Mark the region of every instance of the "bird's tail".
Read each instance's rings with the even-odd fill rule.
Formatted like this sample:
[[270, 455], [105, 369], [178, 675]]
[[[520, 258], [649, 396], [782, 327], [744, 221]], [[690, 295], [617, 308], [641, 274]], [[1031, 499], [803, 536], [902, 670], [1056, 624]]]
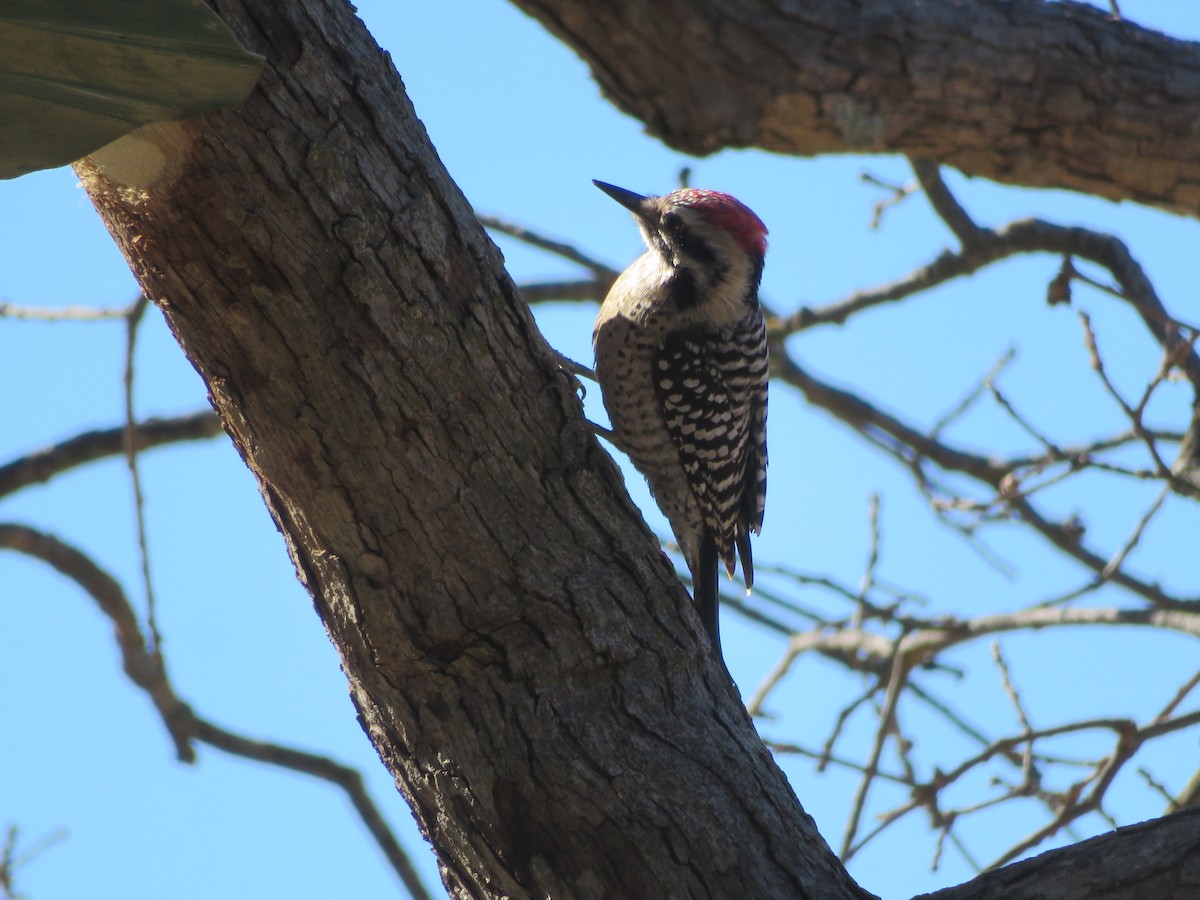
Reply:
[[739, 525], [735, 539], [747, 593], [751, 591], [754, 581], [753, 560], [748, 529], [743, 526]]
[[715, 541], [707, 535], [701, 542], [698, 565], [698, 571], [694, 573], [695, 600], [703, 626], [709, 637], [712, 647], [718, 658], [722, 658], [719, 628], [719, 555]]

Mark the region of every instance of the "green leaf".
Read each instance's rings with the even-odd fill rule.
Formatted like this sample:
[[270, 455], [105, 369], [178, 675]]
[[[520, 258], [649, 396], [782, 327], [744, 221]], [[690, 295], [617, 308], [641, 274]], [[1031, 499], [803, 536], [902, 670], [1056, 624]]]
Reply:
[[70, 163], [146, 123], [183, 118], [210, 109], [240, 106], [253, 88], [262, 70], [263, 59], [242, 49], [223, 23], [198, 0], [0, 0], [0, 179]]

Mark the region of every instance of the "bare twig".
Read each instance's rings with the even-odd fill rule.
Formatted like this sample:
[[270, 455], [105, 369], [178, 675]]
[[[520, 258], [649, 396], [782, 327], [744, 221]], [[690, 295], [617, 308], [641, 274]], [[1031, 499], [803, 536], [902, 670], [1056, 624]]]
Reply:
[[940, 167], [932, 161], [920, 159], [909, 159], [910, 163], [921, 187], [934, 210], [950, 228], [965, 248], [979, 245], [992, 237], [990, 232], [978, 226], [949, 190], [941, 177]]
[[1170, 486], [1163, 488], [1147, 510], [1136, 523], [1130, 536], [1109, 561], [1098, 575], [1098, 579], [1105, 581], [1121, 568], [1128, 556], [1138, 544], [1146, 527], [1159, 510], [1170, 493]]
[[[817, 767], [818, 772], [824, 771], [833, 756], [833, 750], [847, 723], [856, 710], [871, 700], [880, 686], [877, 679], [876, 682], [863, 693], [841, 709], [836, 718], [832, 729], [822, 748]], [[865, 775], [866, 770], [865, 766], [860, 769]]]
[[[1064, 227], [1033, 219], [1016, 221], [998, 229], [983, 229], [975, 224], [942, 182], [936, 166], [918, 161], [913, 164], [931, 203], [963, 244], [959, 253], [946, 251], [933, 262], [918, 269], [905, 278], [884, 287], [858, 293], [845, 300], [814, 310], [805, 307], [785, 318], [772, 320], [770, 332], [774, 339], [820, 324], [843, 324], [851, 315], [873, 306], [902, 299], [940, 283], [971, 273], [997, 260], [1019, 254], [1043, 252], [1086, 259], [1107, 269], [1116, 281], [1121, 299], [1133, 306], [1165, 352], [1174, 353], [1181, 341], [1181, 324], [1165, 310], [1146, 274], [1121, 241], [1111, 236], [1081, 228]], [[1177, 362], [1200, 399], [1200, 358], [1190, 347]]]
[[769, 336], [779, 338], [822, 325], [841, 325], [854, 315], [867, 309], [902, 300], [960, 277], [972, 274], [1005, 255], [999, 247], [987, 246], [966, 251], [955, 252], [945, 251], [931, 262], [916, 269], [904, 277], [879, 287], [857, 291], [842, 300], [814, 308], [803, 306], [785, 317], [775, 317], [768, 321]]
[[521, 284], [518, 288], [524, 300], [531, 305], [553, 302], [583, 302], [590, 301], [598, 303], [602, 302], [612, 282], [599, 279], [562, 281]]
[[991, 646], [993, 661], [1000, 673], [1002, 687], [1014, 709], [1024, 733], [1032, 733], [1033, 729], [1016, 688], [1012, 681], [1009, 666], [1004, 658], [998, 642], [992, 641]]
[[988, 381], [986, 387], [995, 401], [1022, 430], [1044, 447], [1050, 455], [1049, 461], [1044, 456], [1040, 463], [1063, 458], [1064, 454], [1052, 440], [1032, 425], [1023, 415], [1019, 413], [1008, 399], [992, 381]]
[[491, 215], [479, 215], [478, 220], [485, 227], [507, 235], [529, 245], [546, 251], [582, 266], [592, 272], [596, 279], [611, 284], [619, 273], [608, 266], [585, 253], [572, 244], [551, 239], [521, 225]]
[[752, 716], [760, 715], [763, 703], [772, 690], [787, 674], [794, 660], [809, 648], [818, 646], [821, 642], [822, 636], [818, 633], [796, 634], [789, 642], [788, 649], [751, 697], [746, 706], [748, 713]]
[[874, 204], [872, 217], [870, 223], [870, 228], [875, 231], [881, 226], [883, 217], [887, 210], [899, 204], [915, 192], [917, 185], [913, 184], [900, 185], [886, 181], [871, 173], [863, 171], [860, 176], [860, 180], [868, 184], [885, 189], [891, 195]]
[[[794, 633], [794, 629], [769, 614], [746, 603], [744, 594], [740, 592], [728, 592], [722, 591], [719, 597], [719, 601], [724, 607], [737, 613], [749, 621], [759, 625], [781, 636], [787, 636]], [[693, 586], [689, 576], [684, 579], [690, 590]], [[754, 715], [766, 716], [768, 714], [758, 709]], [[756, 584], [755, 593], [760, 593]]]
[[46, 563], [71, 579], [91, 597], [114, 626], [124, 669], [130, 680], [148, 694], [173, 740], [179, 760], [190, 764], [196, 761], [194, 741], [202, 741], [230, 753], [324, 778], [342, 787], [412, 896], [424, 900], [429, 897], [406, 855], [364, 789], [359, 773], [328, 758], [274, 744], [247, 739], [221, 728], [196, 715], [188, 704], [178, 697], [168, 678], [162, 656], [149, 648], [131, 604], [119, 582], [84, 553], [53, 536], [24, 525], [0, 524], [0, 548], [18, 551]]
[[901, 648], [902, 642], [896, 642], [889, 656], [890, 664], [890, 675], [883, 705], [878, 718], [878, 723], [865, 768], [851, 803], [851, 808], [844, 831], [839, 855], [843, 861], [848, 861], [862, 844], [856, 845], [855, 840], [868, 793], [879, 768], [879, 763], [887, 737], [893, 733], [897, 708], [908, 674], [908, 669]]
[[1168, 720], [1191, 691], [1200, 685], [1200, 669], [1192, 677], [1179, 688], [1170, 700], [1153, 720], [1155, 724]]
[[431, 900], [429, 895], [403, 847], [399, 843], [366, 789], [360, 772], [324, 756], [301, 751], [270, 742], [252, 740], [219, 727], [199, 717], [193, 717], [189, 727], [195, 739], [234, 755], [320, 778], [337, 785], [345, 791], [362, 820], [414, 900]]
[[86, 432], [50, 447], [33, 452], [0, 466], [0, 498], [30, 486], [46, 482], [57, 475], [76, 467], [125, 452], [127, 441], [138, 451], [181, 441], [209, 439], [223, 434], [219, 420], [211, 410], [204, 410], [192, 414], [168, 419], [147, 419], [136, 424], [131, 435], [127, 426]]
[[1175, 799], [1168, 812], [1186, 809], [1194, 807], [1200, 807], [1200, 768], [1190, 778], [1188, 783]]
[[[1000, 673], [1002, 687], [1014, 709], [1024, 734], [1032, 734], [1033, 728], [1012, 679], [1010, 669], [1002, 653], [999, 642], [993, 640], [991, 647], [993, 660]], [[1036, 776], [1033, 764], [1034, 746], [1032, 740], [1025, 744], [1021, 763], [1023, 789], [1033, 789]]]
[[29, 863], [52, 846], [67, 837], [64, 829], [57, 829], [37, 840], [29, 847], [18, 853], [16, 847], [19, 831], [18, 826], [10, 824], [6, 829], [3, 846], [0, 850], [0, 894], [7, 900], [24, 900], [25, 895], [15, 888], [15, 872]]
[[1070, 787], [1066, 793], [1070, 802], [1063, 803], [1058, 813], [1050, 822], [1010, 848], [987, 868], [995, 868], [1010, 862], [1055, 834], [1071, 823], [1087, 813], [1099, 811], [1106, 792], [1120, 769], [1146, 741], [1158, 736], [1200, 724], [1200, 711], [1165, 722], [1155, 723], [1140, 729], [1132, 722], [1124, 719], [1098, 719], [1040, 732], [1039, 737], [1088, 729], [1102, 728], [1112, 730], [1117, 736], [1117, 744], [1109, 756], [1096, 771]]
[[[1123, 447], [1142, 439], [1132, 430], [1126, 430], [1106, 438], [1097, 438], [1084, 445], [1063, 445], [1061, 449], [1064, 460], [1076, 460], [1093, 467], [1132, 477], [1144, 471], [1099, 462], [1093, 457], [1097, 454]], [[1007, 463], [1014, 468], [1025, 468], [1037, 465], [1045, 458], [1043, 454], [1038, 456], [1028, 455], [1015, 455], [1008, 457]], [[1149, 433], [1159, 443], [1179, 443], [1183, 437], [1183, 431], [1174, 431], [1154, 430]], [[1154, 477], [1154, 473], [1148, 473], [1150, 477]]]
[[1178, 811], [1175, 805], [1175, 799], [1161, 782], [1155, 779], [1151, 773], [1145, 767], [1139, 767], [1135, 770], [1144, 780], [1149, 788], [1161, 797], [1167, 804], [1167, 813]]
[[134, 385], [135, 355], [138, 331], [150, 301], [145, 294], [140, 294], [128, 310], [126, 318], [126, 340], [123, 379], [125, 423], [124, 456], [129, 473], [133, 495], [136, 531], [144, 593], [146, 602], [146, 619], [150, 653], [157, 656], [161, 653], [161, 634], [157, 626], [156, 601], [151, 572], [145, 512], [145, 499], [138, 461], [138, 452], [135, 446], [136, 420], [134, 397]]
[[929, 436], [936, 440], [947, 427], [962, 416], [975, 404], [985, 391], [992, 387], [994, 382], [1004, 370], [1016, 357], [1016, 349], [1010, 347], [991, 367], [981, 380], [948, 411], [935, 422], [930, 429]]
[[924, 688], [915, 679], [910, 679], [908, 687], [909, 693], [939, 713], [942, 717], [959, 731], [970, 738], [981, 746], [988, 744], [989, 740], [983, 733], [947, 704]]
[[856, 618], [861, 618], [863, 608], [868, 602], [868, 597], [874, 585], [876, 569], [878, 565], [881, 544], [879, 519], [880, 505], [880, 499], [878, 493], [871, 493], [869, 500], [869, 545], [868, 556], [861, 579], [857, 599], [859, 604], [856, 613]]
[[[929, 460], [944, 470], [968, 475], [999, 491], [1012, 470], [1000, 461], [956, 448], [944, 442], [932, 440], [914, 428], [851, 393], [832, 386], [813, 377], [795, 362], [782, 344], [772, 344], [772, 368], [778, 377], [802, 391], [810, 403], [829, 411], [861, 433], [866, 439], [911, 465], [918, 460]], [[1074, 528], [1047, 520], [1029, 500], [1018, 495], [1010, 500], [1016, 514], [1057, 548], [1096, 573], [1103, 571], [1110, 560], [1088, 547]], [[1110, 580], [1163, 608], [1189, 609], [1200, 605], [1200, 599], [1172, 597], [1157, 585], [1143, 581], [1122, 570], [1111, 573]]]
[[[799, 756], [818, 761], [824, 760], [826, 763], [860, 773], [865, 772], [865, 767], [858, 763], [836, 756], [831, 756], [791, 743], [765, 739], [764, 743], [775, 753]], [[907, 786], [909, 782], [906, 777], [893, 774], [886, 771], [881, 770], [875, 774], [877, 778], [899, 785]]]
[[1096, 372], [1106, 391], [1120, 407], [1130, 422], [1134, 431], [1143, 441], [1155, 464], [1156, 472], [1169, 477], [1169, 470], [1159, 455], [1157, 447], [1145, 427], [1138, 412], [1124, 398], [1111, 380], [1099, 351], [1095, 333], [1090, 318], [1086, 312], [1080, 311], [1078, 315], [1083, 329], [1084, 341], [1087, 348], [1092, 369]]
[[52, 309], [21, 306], [5, 302], [0, 302], [0, 318], [20, 319], [52, 322], [75, 321], [91, 321], [121, 319], [126, 318], [128, 308], [113, 309], [73, 306]]

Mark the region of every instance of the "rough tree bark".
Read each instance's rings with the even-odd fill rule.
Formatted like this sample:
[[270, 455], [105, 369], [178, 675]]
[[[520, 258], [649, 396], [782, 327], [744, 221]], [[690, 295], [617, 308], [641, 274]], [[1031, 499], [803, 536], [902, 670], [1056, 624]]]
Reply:
[[363, 723], [439, 853], [447, 886], [457, 896], [666, 897], [681, 893], [846, 898], [863, 896], [828, 849], [759, 739], [723, 668], [712, 660], [681, 585], [624, 493], [619, 473], [586, 429], [573, 385], [559, 371], [471, 209], [441, 167], [389, 61], [342, 0], [264, 3], [231, 1], [216, 7], [244, 43], [269, 59], [264, 80], [241, 112], [145, 129], [77, 165], [82, 181], [139, 279], [208, 385], [212, 402], [254, 474], [338, 651]]
[[[268, 3], [222, 0], [214, 5], [244, 43], [269, 59], [265, 77], [243, 111], [141, 130], [77, 165], [81, 179], [148, 295], [159, 304], [261, 488], [342, 662], [364, 726], [438, 852], [447, 886], [455, 896], [649, 897], [698, 896], [850, 898], [865, 896], [829, 851], [758, 738], [726, 675], [710, 658], [685, 594], [621, 487], [619, 474], [584, 427], [572, 385], [561, 375], [472, 212], [437, 159], [390, 63], [341, 0]], [[1156, 826], [1195, 839], [1197, 819]]]
[[1190, 215], [1200, 214], [1200, 45], [1173, 39], [1118, 20], [1091, 6], [1036, 0], [860, 0], [850, 3], [779, 0], [675, 0], [653, 4], [632, 0], [513, 0], [583, 56], [610, 100], [645, 123], [649, 132], [677, 149], [702, 155], [729, 146], [753, 146], [781, 153], [808, 155], [826, 152], [897, 152], [951, 164], [967, 173], [1023, 186], [1070, 188], [1113, 199], [1132, 199]]

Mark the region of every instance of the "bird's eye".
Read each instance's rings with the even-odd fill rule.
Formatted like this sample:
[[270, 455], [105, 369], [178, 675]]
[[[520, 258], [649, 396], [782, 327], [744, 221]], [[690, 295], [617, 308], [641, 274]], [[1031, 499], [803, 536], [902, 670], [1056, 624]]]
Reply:
[[685, 224], [681, 216], [674, 212], [668, 212], [663, 216], [662, 223], [664, 230], [673, 235], [678, 235], [684, 230]]

